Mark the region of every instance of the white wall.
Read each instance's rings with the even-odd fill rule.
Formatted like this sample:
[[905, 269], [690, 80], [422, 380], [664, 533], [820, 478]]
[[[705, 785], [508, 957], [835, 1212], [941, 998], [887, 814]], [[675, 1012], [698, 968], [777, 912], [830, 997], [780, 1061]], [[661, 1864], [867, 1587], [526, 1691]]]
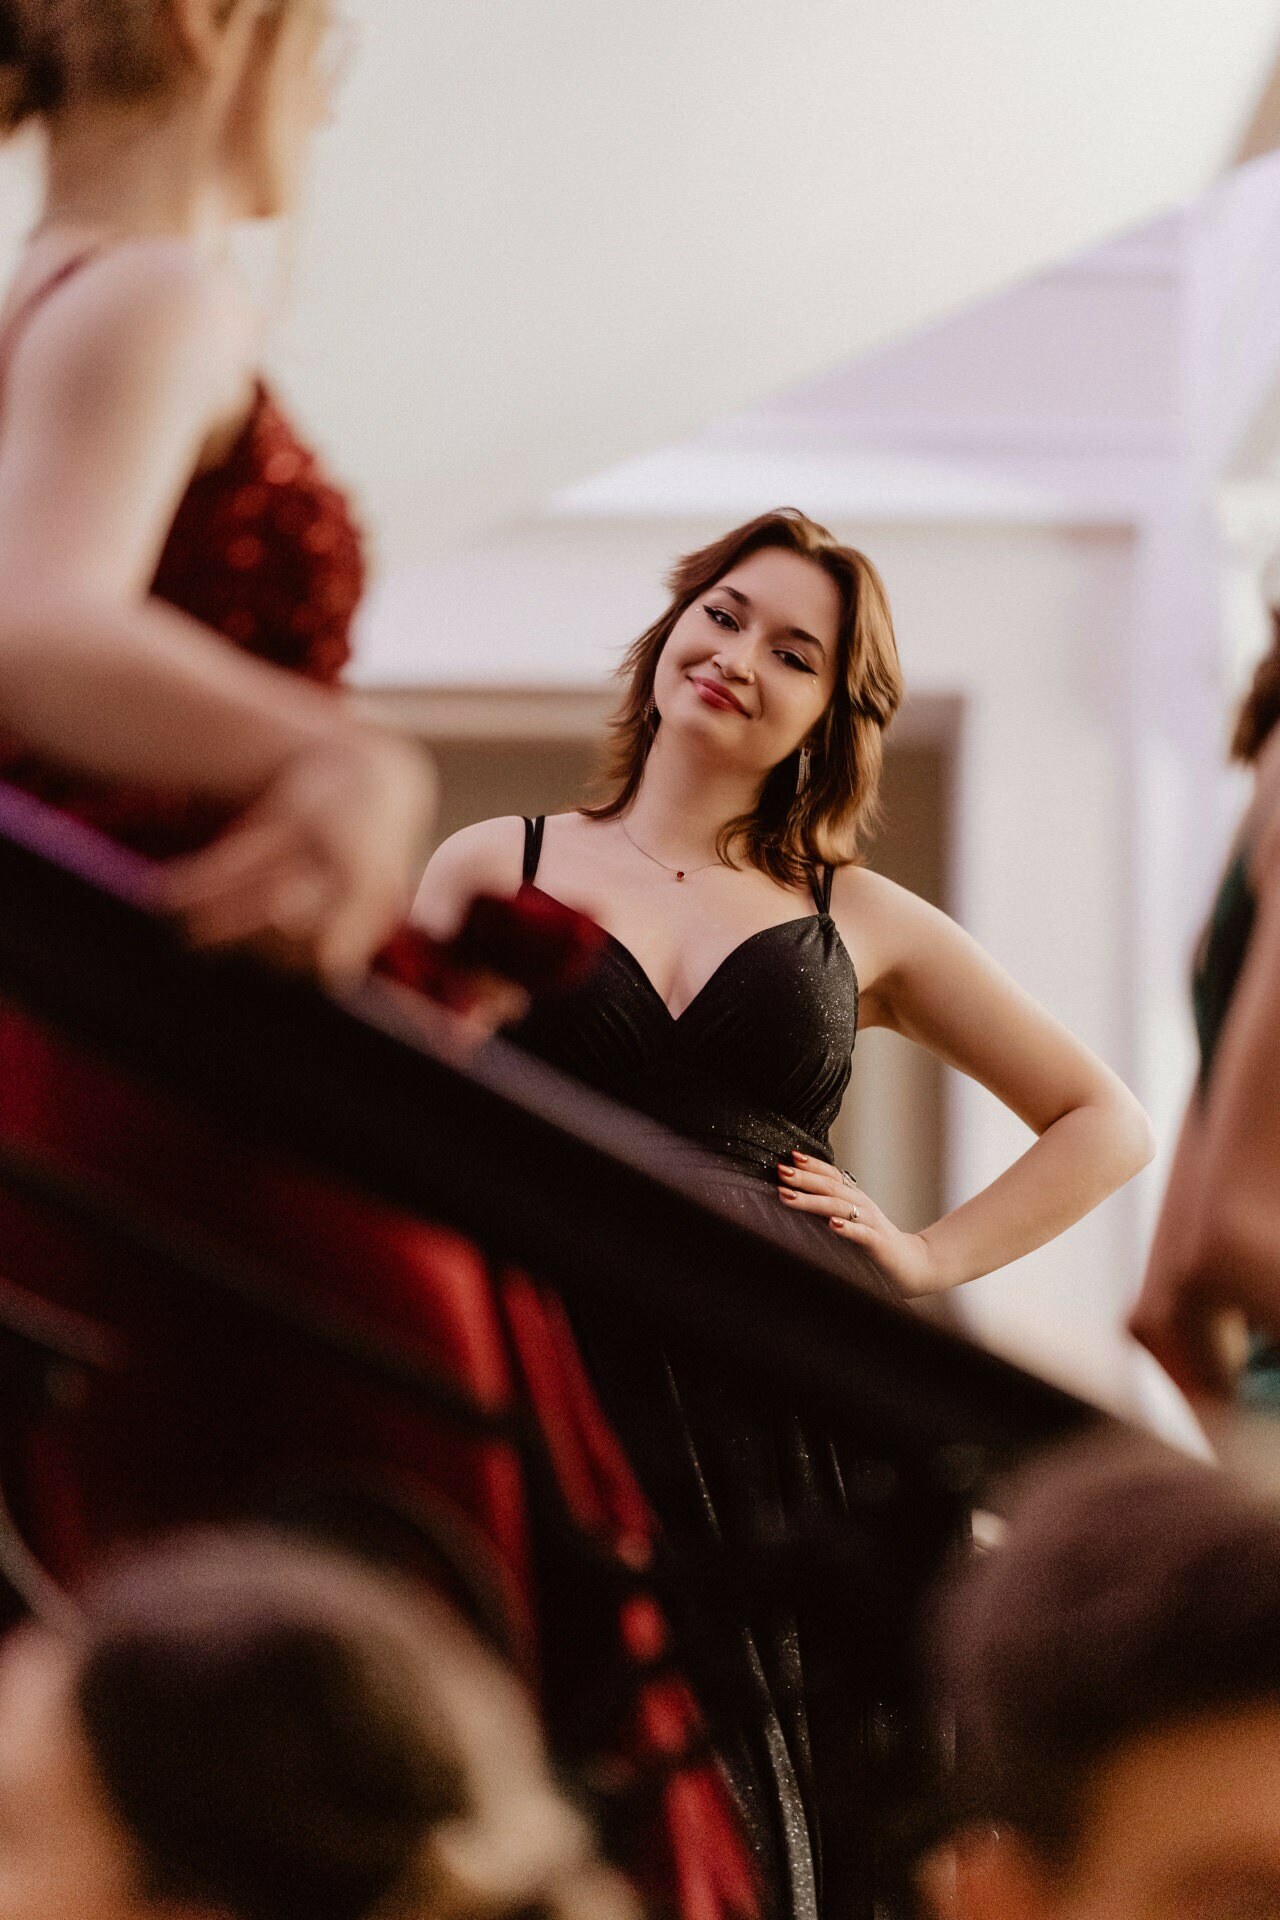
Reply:
[[685, 433], [1017, 279], [1198, 191], [1227, 160], [1266, 76], [1280, 32], [1278, 0], [1233, 0], [1229, 9], [1187, 0], [1077, 0], [1069, 7], [1018, 0], [650, 0], [630, 8], [573, 0], [358, 0], [366, 48], [326, 154], [299, 266], [300, 313], [281, 362], [360, 486], [389, 564], [436, 553], [538, 506], [549, 489]]
[[[385, 562], [396, 567], [537, 508], [549, 489], [674, 438], [985, 294], [1199, 190], [1228, 158], [1266, 76], [1280, 25], [1278, 0], [1123, 0], [963, 0], [652, 0], [626, 7], [576, 0], [345, 0], [365, 30], [362, 54], [324, 148], [298, 247], [295, 318], [280, 343], [276, 364], [318, 435], [359, 489]], [[15, 156], [0, 179], [0, 233], [15, 234], [23, 220], [22, 164]]]

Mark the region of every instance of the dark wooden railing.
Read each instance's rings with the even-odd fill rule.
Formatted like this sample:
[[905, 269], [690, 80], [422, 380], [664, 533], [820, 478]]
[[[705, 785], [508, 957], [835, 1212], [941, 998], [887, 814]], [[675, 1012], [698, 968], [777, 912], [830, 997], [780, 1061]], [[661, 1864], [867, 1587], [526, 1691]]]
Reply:
[[[468, 1060], [449, 1026], [394, 985], [374, 980], [341, 1002], [244, 960], [200, 960], [139, 904], [138, 868], [124, 855], [0, 788], [0, 993], [212, 1116], [230, 1133], [269, 1144], [398, 1207], [465, 1232], [495, 1258], [526, 1265], [570, 1294], [610, 1291], [628, 1311], [677, 1333], [715, 1342], [731, 1364], [766, 1375], [778, 1390], [838, 1419], [857, 1407], [859, 1425], [897, 1453], [966, 1448], [975, 1484], [1003, 1462], [1072, 1430], [1093, 1415], [1082, 1402], [961, 1338], [849, 1286], [837, 1260], [800, 1259], [786, 1239], [751, 1230], [710, 1208], [655, 1129], [499, 1042]], [[956, 1454], [948, 1452], [947, 1483], [955, 1485]]]
[[[687, 1161], [659, 1131], [499, 1042], [469, 1057], [449, 1020], [393, 984], [376, 979], [340, 1000], [242, 959], [197, 958], [146, 907], [146, 870], [125, 853], [0, 788], [0, 996], [197, 1112], [221, 1134], [291, 1160], [410, 1215], [460, 1231], [493, 1261], [526, 1268], [574, 1302], [609, 1300], [619, 1315], [679, 1346], [711, 1349], [742, 1391], [832, 1422], [908, 1482], [920, 1495], [920, 1542], [901, 1557], [918, 1587], [959, 1516], [996, 1471], [1098, 1417], [1095, 1410], [953, 1333], [850, 1283], [839, 1254], [800, 1257], [789, 1231], [754, 1231], [707, 1202]], [[512, 1431], [508, 1422], [368, 1328], [308, 1301], [292, 1282], [206, 1235], [149, 1213], [11, 1141], [0, 1143], [0, 1181], [87, 1235], [154, 1257], [268, 1323], [477, 1435]], [[17, 1273], [0, 1308], [0, 1366], [56, 1387], [58, 1371], [102, 1364], [101, 1330], [23, 1295]], [[831, 1566], [832, 1540], [763, 1544], [755, 1566], [699, 1567], [689, 1577], [785, 1588], [798, 1566]], [[0, 1575], [44, 1601], [40, 1569], [23, 1564], [20, 1532], [0, 1526]], [[900, 1572], [879, 1604], [880, 1623], [911, 1602]], [[848, 1549], [876, 1588], [875, 1548], [862, 1539]], [[875, 1905], [861, 1867], [853, 1916]]]

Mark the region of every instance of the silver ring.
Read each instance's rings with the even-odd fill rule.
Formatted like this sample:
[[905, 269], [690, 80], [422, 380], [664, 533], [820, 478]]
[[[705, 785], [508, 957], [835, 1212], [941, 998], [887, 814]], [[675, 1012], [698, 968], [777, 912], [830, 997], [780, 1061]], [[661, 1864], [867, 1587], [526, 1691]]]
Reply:
[[842, 1180], [848, 1185], [856, 1188], [859, 1184], [856, 1179], [851, 1173], [844, 1169], [840, 1169]]
[[860, 1209], [854, 1204], [850, 1209], [849, 1217], [852, 1222], [856, 1222], [860, 1220]]

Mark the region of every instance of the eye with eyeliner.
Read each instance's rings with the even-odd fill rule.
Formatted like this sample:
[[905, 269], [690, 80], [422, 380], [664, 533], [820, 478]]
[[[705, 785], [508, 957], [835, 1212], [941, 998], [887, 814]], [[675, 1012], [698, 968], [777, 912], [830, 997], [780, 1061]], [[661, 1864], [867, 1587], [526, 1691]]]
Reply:
[[[740, 632], [739, 623], [729, 610], [709, 602], [704, 604], [704, 610], [713, 623], [725, 631]], [[794, 671], [798, 671], [813, 676], [816, 671], [803, 656], [791, 649], [778, 649], [775, 656]]]

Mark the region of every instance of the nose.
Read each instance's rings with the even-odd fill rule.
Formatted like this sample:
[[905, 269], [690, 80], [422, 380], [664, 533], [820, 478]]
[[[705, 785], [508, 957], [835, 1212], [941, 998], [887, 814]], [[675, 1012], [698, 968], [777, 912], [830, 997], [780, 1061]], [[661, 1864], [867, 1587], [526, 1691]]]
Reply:
[[747, 644], [740, 649], [721, 648], [713, 656], [713, 663], [723, 678], [742, 682], [746, 684], [754, 684], [756, 676], [751, 647]]

